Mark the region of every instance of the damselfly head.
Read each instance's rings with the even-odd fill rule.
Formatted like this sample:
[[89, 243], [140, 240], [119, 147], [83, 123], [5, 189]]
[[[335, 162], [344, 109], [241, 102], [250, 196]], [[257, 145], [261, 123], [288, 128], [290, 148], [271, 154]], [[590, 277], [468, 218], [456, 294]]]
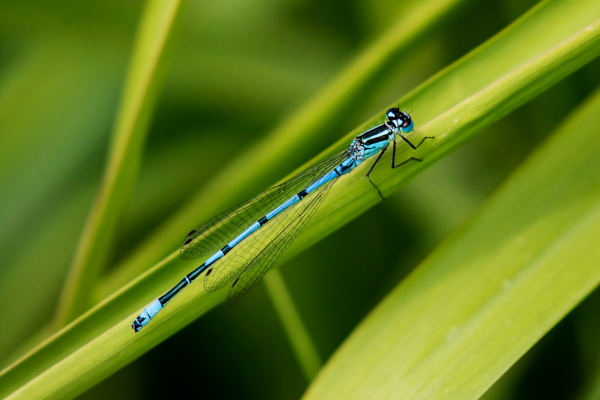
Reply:
[[398, 127], [405, 133], [410, 133], [413, 129], [414, 125], [410, 116], [406, 112], [401, 111], [397, 108], [391, 108], [386, 112], [386, 116], [390, 122], [395, 122]]

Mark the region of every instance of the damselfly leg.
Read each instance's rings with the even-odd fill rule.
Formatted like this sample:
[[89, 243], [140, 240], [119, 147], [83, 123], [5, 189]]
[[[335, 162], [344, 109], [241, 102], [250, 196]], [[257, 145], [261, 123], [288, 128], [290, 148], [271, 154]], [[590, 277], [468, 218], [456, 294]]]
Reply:
[[[396, 165], [395, 163], [396, 149], [396, 142], [394, 139], [393, 144], [392, 162], [391, 165], [392, 169], [396, 168], [412, 160], [421, 162], [423, 160], [414, 157], [410, 157], [410, 158]], [[405, 137], [401, 135], [402, 138], [414, 149], [418, 148], [426, 139], [432, 139], [435, 137], [424, 137], [421, 141], [416, 147], [411, 144]]]
[[[387, 146], [382, 149], [377, 158], [371, 167], [366, 175], [366, 177], [369, 182], [377, 191], [383, 201], [384, 197], [381, 192], [378, 188], [371, 180], [369, 176], [387, 149], [389, 147]], [[392, 160], [391, 165], [392, 169], [396, 168], [412, 160], [421, 162], [423, 160], [418, 158], [412, 157], [396, 165], [395, 163], [396, 149], [396, 142], [397, 141], [393, 140], [393, 147]], [[424, 137], [418, 145], [414, 145], [406, 138], [402, 135], [398, 135], [403, 139], [410, 145], [412, 149], [416, 150], [426, 139], [432, 139], [435, 137]]]
[[[426, 139], [434, 139], [434, 137], [424, 137], [418, 145], [414, 145], [405, 137], [401, 134], [399, 133], [398, 135], [414, 150], [421, 146]], [[395, 144], [395, 139], [394, 142]]]
[[376, 185], [370, 180], [369, 176], [387, 149], [387, 145], [386, 147], [384, 147], [375, 161], [366, 175], [367, 179], [370, 183], [377, 191], [382, 200], [384, 199], [383, 195], [382, 194]]

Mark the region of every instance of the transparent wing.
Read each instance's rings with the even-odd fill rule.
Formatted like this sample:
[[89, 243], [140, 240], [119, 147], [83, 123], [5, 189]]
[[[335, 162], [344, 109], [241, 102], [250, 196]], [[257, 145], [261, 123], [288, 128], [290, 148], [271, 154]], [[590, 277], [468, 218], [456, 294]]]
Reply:
[[[322, 203], [330, 189], [337, 180], [335, 178], [296, 204], [286, 213], [273, 220], [269, 231], [265, 232], [246, 245], [258, 253], [243, 263], [243, 269], [238, 268], [230, 274], [228, 278], [237, 277], [228, 293], [227, 302], [230, 306], [239, 300], [259, 282], [303, 229]], [[207, 281], [207, 277], [205, 277], [205, 287]]]
[[190, 231], [186, 237], [180, 251], [180, 256], [185, 259], [191, 259], [211, 255], [223, 247], [273, 208], [294, 195], [338, 165], [349, 156], [351, 152], [347, 149], [342, 152], [330, 156], [316, 163], [285, 182], [271, 188], [251, 199], [219, 214]]

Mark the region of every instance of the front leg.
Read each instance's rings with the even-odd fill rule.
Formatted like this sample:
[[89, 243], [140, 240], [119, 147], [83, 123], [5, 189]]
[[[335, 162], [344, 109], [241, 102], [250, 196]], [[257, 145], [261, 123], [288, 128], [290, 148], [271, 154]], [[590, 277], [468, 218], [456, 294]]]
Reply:
[[[396, 146], [396, 142], [394, 139], [393, 147], [392, 162], [392, 166], [391, 164], [392, 169], [396, 168], [412, 160], [418, 161], [420, 162], [423, 160], [413, 157], [412, 157], [404, 161], [397, 165], [395, 165]], [[425, 137], [417, 147], [414, 147], [407, 139], [402, 136], [401, 137], [409, 143], [413, 149], [415, 149], [421, 145], [425, 139], [430, 138], [434, 138], [432, 137]]]
[[421, 141], [417, 146], [413, 145], [407, 138], [403, 136], [401, 132], [397, 134], [410, 146], [411, 146], [413, 150], [415, 150], [427, 139], [434, 139], [434, 137], [424, 137]]

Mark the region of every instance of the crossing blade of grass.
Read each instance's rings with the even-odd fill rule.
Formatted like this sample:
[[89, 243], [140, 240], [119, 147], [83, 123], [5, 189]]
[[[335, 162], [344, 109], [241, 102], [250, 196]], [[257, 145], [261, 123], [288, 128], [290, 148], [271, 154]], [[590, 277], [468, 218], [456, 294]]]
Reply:
[[[600, 4], [590, 0], [575, 3], [567, 1], [543, 3], [500, 34], [413, 92], [402, 103], [422, 115], [420, 127], [411, 138], [437, 137], [417, 153], [409, 153], [404, 149], [398, 152], [397, 157], [423, 156], [425, 161], [393, 171], [383, 168], [374, 175], [386, 195], [399, 187], [434, 160], [466, 140], [477, 131], [531, 98], [587, 62], [600, 53]], [[129, 328], [130, 323], [143, 307], [197, 265], [189, 261], [178, 261], [176, 252], [85, 314], [0, 374], [0, 396], [10, 395], [14, 398], [25, 398], [29, 396], [72, 397], [128, 363], [217, 304], [224, 298], [226, 290], [206, 295], [201, 285], [190, 285], [137, 336]], [[356, 171], [338, 182], [318, 212], [284, 257], [290, 257], [377, 203], [380, 199], [364, 179], [368, 165], [363, 165]], [[338, 149], [347, 143], [352, 133], [334, 147]]]
[[600, 283], [600, 253], [600, 143], [597, 139], [597, 127], [600, 123], [600, 91], [557, 131], [555, 135], [521, 166], [468, 223], [445, 241], [365, 319], [330, 360], [305, 395], [304, 399], [357, 398], [422, 399], [443, 398], [477, 399], [553, 326]]
[[361, 104], [362, 98], [369, 94], [390, 69], [396, 68], [402, 56], [410, 56], [407, 52], [435, 25], [469, 2], [464, 0], [429, 0], [414, 3], [411, 7], [403, 8], [401, 14], [393, 25], [354, 59], [335, 79], [313, 98], [230, 165], [193, 197], [191, 201], [151, 235], [148, 240], [110, 274], [101, 285], [99, 299], [104, 298], [136, 277], [182, 243], [181, 233], [189, 231], [190, 227], [241, 200], [281, 178], [284, 173], [291, 170], [335, 140], [336, 127], [339, 131], [340, 119], [345, 117]]
[[304, 375], [308, 382], [312, 381], [321, 367], [322, 363], [318, 354], [317, 350], [301, 317], [286, 286], [283, 278], [279, 270], [273, 270], [264, 279], [265, 286], [284, 328], [296, 357]]
[[148, 124], [166, 65], [164, 55], [181, 2], [180, 0], [171, 0], [167, 1], [151, 0], [147, 5], [138, 34], [122, 100], [111, 143], [111, 147], [104, 178], [80, 239], [59, 304], [54, 324], [58, 328], [63, 326], [85, 311], [93, 304], [91, 297], [99, 275], [108, 260], [119, 217], [128, 203], [132, 188], [136, 180], [141, 160]]

